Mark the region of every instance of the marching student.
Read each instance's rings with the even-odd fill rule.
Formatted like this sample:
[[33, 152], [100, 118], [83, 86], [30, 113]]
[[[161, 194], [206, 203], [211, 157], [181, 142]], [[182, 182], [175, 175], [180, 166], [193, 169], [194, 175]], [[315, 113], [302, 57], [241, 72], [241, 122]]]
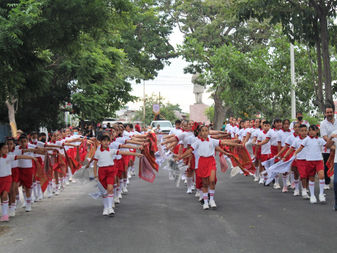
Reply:
[[[263, 130], [257, 140], [258, 142], [256, 145], [261, 147], [261, 151], [260, 160], [261, 163], [266, 161], [272, 158], [271, 145], [270, 139], [271, 139], [274, 134], [275, 133], [271, 133], [270, 126], [271, 126], [270, 123], [271, 122], [265, 121], [263, 123]], [[261, 164], [260, 169], [260, 179], [259, 184], [263, 184], [266, 182], [267, 178], [267, 174], [263, 175], [262, 176], [262, 172], [266, 169]]]
[[[335, 152], [334, 161], [334, 195], [335, 202], [334, 205], [334, 210], [337, 211], [337, 152]], [[334, 144], [330, 143], [325, 146], [329, 149], [334, 148], [336, 149], [337, 145], [337, 130], [336, 130], [332, 132], [330, 138], [333, 142], [333, 143]], [[334, 145], [334, 147], [331, 146]]]
[[315, 174], [318, 173], [319, 183], [319, 202], [325, 202], [326, 200], [324, 193], [324, 187], [325, 183], [324, 176], [324, 170], [323, 157], [321, 152], [323, 147], [330, 146], [334, 143], [330, 138], [327, 143], [322, 137], [318, 137], [318, 133], [319, 129], [316, 125], [311, 125], [309, 128], [309, 136], [304, 139], [301, 144], [301, 147], [297, 149], [294, 155], [297, 155], [303, 148], [307, 148], [306, 153], [306, 172], [309, 178], [310, 203], [317, 203], [317, 200], [315, 196]]
[[[194, 150], [199, 157], [198, 164], [196, 172], [198, 176], [202, 178], [202, 189], [204, 202], [203, 207], [204, 210], [208, 210], [210, 208], [216, 208], [216, 204], [214, 199], [215, 191], [216, 166], [215, 155], [215, 150], [226, 155], [230, 156], [231, 155], [219, 147], [220, 144], [242, 146], [242, 144], [234, 144], [231, 142], [209, 138], [209, 128], [206, 126], [201, 126], [200, 131], [200, 135], [186, 152], [177, 157], [180, 160], [191, 155]], [[210, 195], [210, 199], [208, 202], [208, 192]]]
[[[0, 143], [0, 192], [2, 211], [2, 216], [0, 220], [4, 222], [9, 221], [9, 199], [8, 195], [9, 195], [12, 183], [12, 162], [18, 159], [23, 159], [28, 160], [26, 159], [34, 160], [38, 160], [36, 158], [32, 156], [22, 155], [9, 155], [9, 148], [7, 144], [5, 143]], [[14, 213], [10, 216], [15, 216], [15, 210], [16, 209], [10, 211]], [[27, 207], [28, 205], [28, 199], [27, 201]]]
[[[277, 154], [276, 159], [282, 159], [284, 156], [286, 159], [290, 158], [289, 154], [293, 154], [294, 150], [293, 152], [292, 145], [300, 138], [299, 135], [299, 123], [295, 123], [293, 129], [294, 129], [294, 133], [289, 134], [289, 136], [286, 135], [287, 131], [282, 133], [281, 132], [280, 139], [282, 139], [286, 138], [284, 145], [279, 153]], [[294, 187], [295, 191], [294, 192], [294, 196], [296, 196], [300, 195], [299, 192], [299, 176], [296, 164], [296, 161], [294, 161], [291, 167], [292, 173], [294, 177]], [[286, 182], [286, 179], [283, 178], [283, 188], [282, 192], [287, 192], [288, 190], [288, 186]]]
[[[286, 141], [289, 136], [291, 137], [292, 135], [292, 133], [290, 129], [289, 128], [290, 124], [290, 120], [286, 119], [282, 121], [282, 128], [279, 132], [278, 130], [278, 134], [277, 139], [278, 137], [277, 143], [278, 141], [278, 147], [279, 152], [275, 155], [277, 160], [277, 158], [278, 156], [283, 154], [288, 151], [288, 146], [286, 145]], [[284, 173], [282, 176], [283, 187], [282, 192], [284, 193], [288, 192], [288, 186], [287, 182], [288, 177], [288, 173]], [[278, 189], [280, 188], [279, 183], [279, 177], [278, 175], [275, 179], [275, 183], [273, 187], [276, 189]], [[282, 148], [279, 149], [279, 146], [280, 147]]]
[[114, 165], [114, 159], [116, 155], [140, 156], [140, 157], [144, 155], [127, 151], [122, 151], [114, 149], [110, 150], [109, 146], [110, 144], [110, 137], [104, 134], [101, 139], [101, 145], [96, 151], [94, 157], [94, 175], [99, 181], [106, 190], [107, 192], [106, 196], [104, 196], [103, 201], [104, 208], [103, 213], [104, 216], [113, 216], [115, 213], [113, 207], [114, 196], [113, 195], [114, 187], [114, 183], [115, 177], [117, 173], [116, 167]]

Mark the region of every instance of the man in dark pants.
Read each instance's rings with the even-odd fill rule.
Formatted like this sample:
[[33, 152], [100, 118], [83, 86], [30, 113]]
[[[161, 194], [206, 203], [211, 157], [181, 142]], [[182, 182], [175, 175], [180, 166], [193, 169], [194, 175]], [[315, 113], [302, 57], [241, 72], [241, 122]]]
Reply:
[[[331, 135], [336, 129], [337, 131], [337, 122], [334, 117], [334, 106], [330, 105], [327, 105], [325, 109], [325, 119], [321, 122], [320, 129], [320, 133], [322, 138], [327, 142]], [[329, 158], [330, 154], [330, 149], [324, 148], [323, 153], [324, 165], [325, 181], [325, 185], [324, 189], [328, 190], [329, 188], [330, 190], [330, 179], [327, 175], [328, 167], [327, 169], [326, 163]]]

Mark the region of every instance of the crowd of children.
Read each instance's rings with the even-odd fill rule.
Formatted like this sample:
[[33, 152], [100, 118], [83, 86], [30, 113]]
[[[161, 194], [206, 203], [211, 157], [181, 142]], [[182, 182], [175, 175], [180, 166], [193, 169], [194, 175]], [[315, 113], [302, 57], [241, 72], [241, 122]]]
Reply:
[[[222, 131], [216, 131], [203, 124], [190, 121], [175, 121], [175, 128], [160, 141], [165, 151], [172, 154], [176, 161], [181, 160], [186, 166], [185, 180], [188, 195], [195, 191], [204, 210], [216, 207], [215, 197], [216, 175], [216, 154], [226, 158], [227, 166], [232, 162], [238, 161], [232, 150], [244, 147], [254, 168], [254, 174], [243, 169], [243, 174], [253, 176], [255, 182], [267, 186], [272, 183], [274, 189], [281, 189], [279, 177], [282, 178], [282, 192], [287, 193], [291, 187], [294, 196], [301, 196], [305, 199], [309, 199], [310, 203], [327, 202], [324, 191], [330, 189], [330, 179], [334, 174], [334, 188], [336, 193], [337, 179], [334, 168], [337, 164], [337, 156], [334, 150], [337, 143], [337, 123], [334, 118], [334, 109], [327, 106], [324, 121], [318, 126], [308, 124], [299, 112], [296, 121], [275, 119], [271, 122], [263, 119], [245, 120], [231, 118]], [[7, 138], [5, 143], [0, 143], [0, 191], [2, 215], [1, 221], [6, 221], [15, 216], [17, 207], [22, 206], [29, 213], [34, 202], [57, 195], [73, 180], [72, 175], [81, 168], [88, 168], [93, 162], [93, 175], [103, 190], [103, 216], [111, 216], [115, 214], [115, 205], [120, 203], [123, 194], [128, 194], [129, 178], [135, 175], [135, 156], [143, 157], [143, 148], [152, 141], [149, 131], [135, 131], [132, 124], [124, 125], [120, 123], [107, 128], [99, 137], [84, 137], [78, 128], [61, 130], [50, 133], [48, 137], [44, 134], [33, 132], [28, 135], [22, 134], [16, 138]], [[316, 175], [319, 183], [318, 201], [315, 195], [315, 179]], [[21, 191], [24, 199], [19, 199]], [[142, 153], [136, 153], [137, 148]], [[337, 193], [335, 199], [337, 204]]]
[[[250, 157], [251, 162], [256, 169], [253, 175], [254, 181], [265, 186], [272, 185], [274, 189], [280, 189], [284, 194], [292, 188], [294, 196], [301, 196], [313, 204], [318, 202], [325, 203], [326, 199], [325, 191], [330, 189], [330, 178], [334, 177], [335, 202], [337, 204], [337, 179], [334, 168], [337, 164], [337, 156], [334, 150], [337, 142], [337, 123], [334, 117], [334, 111], [333, 107], [326, 107], [325, 118], [319, 127], [304, 121], [301, 113], [297, 113], [297, 120], [293, 122], [287, 119], [275, 119], [271, 122], [264, 119], [246, 120], [231, 118], [222, 131], [209, 130], [207, 126], [186, 121], [180, 125], [180, 121], [176, 121], [176, 128], [172, 130], [170, 134], [164, 138], [162, 145], [173, 153], [177, 160], [183, 160], [187, 168], [185, 175], [185, 182], [187, 186], [187, 193], [191, 194], [194, 189], [205, 210], [216, 207], [214, 197], [216, 177], [215, 152], [235, 160], [235, 156], [227, 147], [234, 146], [245, 147]], [[315, 177], [318, 178], [319, 188], [318, 201], [315, 194]], [[282, 190], [280, 184], [280, 176], [282, 180]], [[337, 210], [336, 204], [333, 210]], [[227, 158], [228, 163], [232, 162]]]
[[[119, 204], [123, 194], [128, 194], [127, 186], [131, 177], [135, 175], [134, 156], [143, 156], [135, 151], [142, 148], [148, 136], [133, 130], [133, 124], [124, 125], [120, 123], [104, 131], [98, 138], [92, 137], [84, 137], [78, 128], [68, 128], [50, 133], [47, 141], [47, 135], [42, 133], [38, 136], [38, 132], [33, 132], [27, 135], [22, 134], [16, 138], [8, 137], [5, 143], [0, 143], [0, 186], [1, 208], [2, 212], [1, 221], [9, 221], [10, 217], [15, 217], [17, 208], [21, 206], [28, 212], [32, 211], [32, 203], [59, 195], [70, 182], [75, 182], [73, 174], [80, 169], [88, 168], [93, 161], [94, 175], [95, 179], [106, 189], [106, 193], [103, 197], [103, 216], [114, 216], [114, 204]], [[19, 198], [23, 195], [23, 199]]]

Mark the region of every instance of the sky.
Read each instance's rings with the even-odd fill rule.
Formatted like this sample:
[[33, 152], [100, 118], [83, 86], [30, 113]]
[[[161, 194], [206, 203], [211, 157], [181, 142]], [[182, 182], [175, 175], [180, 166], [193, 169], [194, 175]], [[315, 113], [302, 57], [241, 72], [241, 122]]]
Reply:
[[[171, 64], [169, 66], [165, 66], [163, 70], [159, 71], [157, 78], [145, 82], [145, 91], [146, 95], [156, 94], [158, 95], [160, 91], [160, 96], [165, 98], [165, 102], [169, 102], [172, 104], [179, 104], [183, 112], [189, 113], [189, 106], [195, 103], [195, 97], [193, 93], [193, 85], [191, 81], [192, 75], [190, 74], [184, 74], [183, 69], [189, 64], [181, 58], [176, 58], [171, 60]], [[175, 47], [183, 42], [183, 34], [176, 27], [170, 37], [170, 43]], [[143, 84], [139, 84], [133, 83], [131, 95], [143, 98]], [[213, 104], [213, 100], [209, 98], [210, 94], [205, 91], [202, 102], [210, 106]], [[129, 109], [134, 110], [138, 110], [142, 102], [138, 102], [136, 103], [128, 103], [127, 105]]]

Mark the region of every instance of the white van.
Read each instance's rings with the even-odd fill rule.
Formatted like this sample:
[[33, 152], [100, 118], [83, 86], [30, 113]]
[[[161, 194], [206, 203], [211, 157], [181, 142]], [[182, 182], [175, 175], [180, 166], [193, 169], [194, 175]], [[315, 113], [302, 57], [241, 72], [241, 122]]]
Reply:
[[173, 127], [171, 122], [170, 121], [162, 120], [158, 120], [156, 121], [152, 121], [151, 123], [151, 127], [154, 132], [159, 124], [160, 128], [160, 132], [162, 133], [164, 133], [168, 134], [171, 130]]

